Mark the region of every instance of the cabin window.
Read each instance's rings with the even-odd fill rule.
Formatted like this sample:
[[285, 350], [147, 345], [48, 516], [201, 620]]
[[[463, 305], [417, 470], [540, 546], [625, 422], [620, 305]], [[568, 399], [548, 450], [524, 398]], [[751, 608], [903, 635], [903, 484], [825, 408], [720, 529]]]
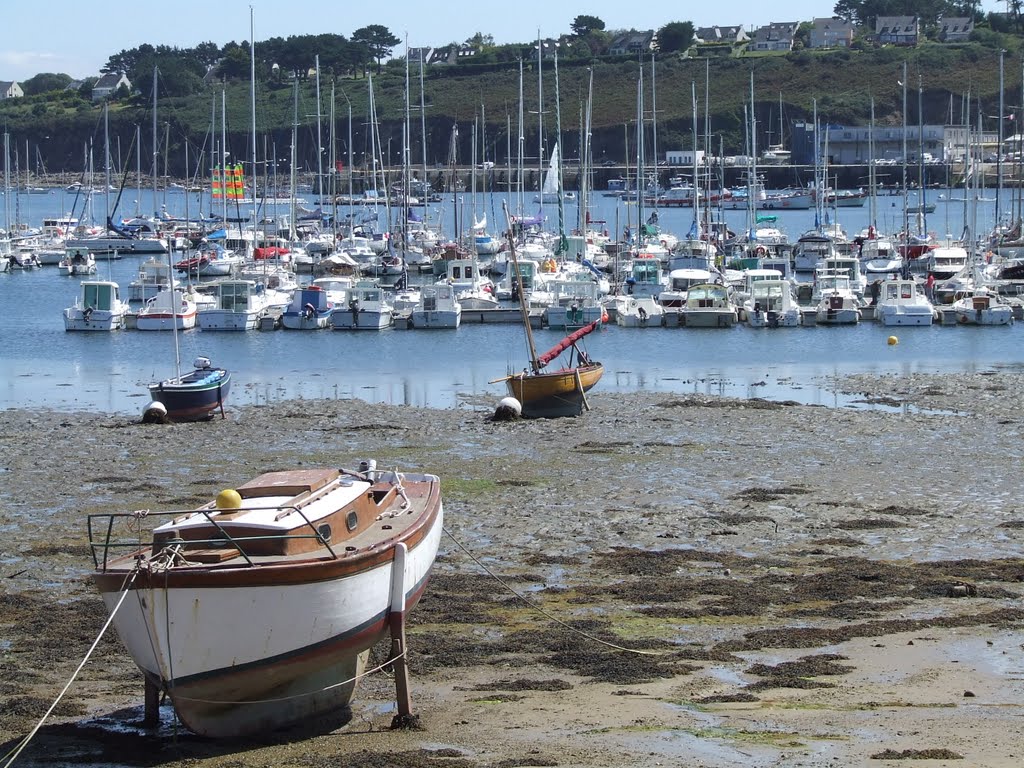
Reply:
[[84, 289], [84, 297], [85, 306], [95, 309], [107, 309], [112, 306], [111, 297], [112, 286], [106, 285], [87, 285]]
[[322, 540], [326, 542], [330, 541], [332, 537], [332, 530], [330, 524], [325, 523], [318, 526], [317, 531]]
[[349, 512], [346, 518], [346, 525], [347, 529], [350, 533], [356, 530], [358, 526], [358, 513], [354, 510]]

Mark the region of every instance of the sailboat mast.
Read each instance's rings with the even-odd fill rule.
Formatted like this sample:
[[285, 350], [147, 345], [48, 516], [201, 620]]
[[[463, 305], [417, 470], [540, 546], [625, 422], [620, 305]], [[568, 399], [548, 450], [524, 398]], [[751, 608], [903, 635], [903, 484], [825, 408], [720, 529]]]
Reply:
[[158, 88], [158, 69], [154, 63], [153, 72], [153, 106], [152, 111], [153, 115], [152, 119], [153, 123], [153, 161], [152, 171], [153, 195], [154, 217], [158, 217], [158, 212], [156, 208], [158, 196], [158, 159], [159, 155], [158, 142], [157, 98]]
[[289, 236], [293, 239], [297, 237], [296, 222], [296, 203], [297, 149], [298, 107], [298, 78], [296, 78], [293, 87], [293, 118], [290, 153], [290, 171], [289, 182], [290, 186], [289, 205]]
[[[172, 309], [171, 314], [175, 360], [175, 383], [181, 383], [180, 360], [180, 352], [178, 336], [178, 315], [181, 308], [176, 300], [177, 289], [174, 288], [172, 257], [172, 248], [168, 247], [167, 251], [168, 257], [168, 288], [170, 292]], [[186, 188], [185, 199], [185, 209], [186, 231], [188, 233], [189, 219], [188, 190]], [[188, 164], [188, 144], [187, 139], [184, 143], [184, 165], [187, 175]]]
[[506, 238], [509, 246], [509, 255], [512, 262], [513, 276], [516, 281], [518, 298], [526, 336], [532, 371], [536, 375], [541, 369], [536, 351], [522, 280], [521, 274], [517, 258], [514, 232], [507, 204], [503, 201], [502, 205], [507, 224]]
[[322, 116], [321, 97], [320, 76], [319, 55], [315, 55], [316, 81], [316, 97], [317, 105], [316, 109], [317, 121], [317, 179], [316, 190], [321, 206], [323, 201], [323, 153], [324, 151], [322, 137]]
[[540, 30], [538, 28], [538, 43], [537, 47], [538, 53], [538, 179], [539, 199], [542, 206], [544, 201], [543, 179], [544, 173], [543, 160], [543, 143], [544, 139], [543, 132], [543, 95], [542, 74], [543, 46], [540, 34]]
[[330, 193], [331, 204], [332, 249], [337, 243], [338, 228], [337, 213], [337, 190], [336, 186], [337, 178], [337, 157], [336, 134], [335, 84], [332, 80], [331, 89], [330, 120], [330, 142], [329, 163], [331, 183]]
[[872, 96], [870, 103], [870, 121], [868, 135], [868, 153], [869, 161], [868, 176], [869, 198], [869, 225], [877, 231], [877, 206], [876, 187], [877, 181], [876, 177], [877, 171], [877, 166], [875, 161], [874, 130], [875, 121], [874, 100]]
[[1004, 60], [1005, 50], [1001, 49], [999, 55], [999, 106], [998, 131], [996, 155], [997, 183], [995, 197], [995, 218], [994, 227], [997, 232], [999, 230], [1001, 213], [1000, 200], [1003, 183], [1003, 170], [1002, 166], [1003, 144], [1004, 137], [1003, 128], [1005, 106], [1004, 101]]
[[923, 119], [923, 89], [919, 73], [918, 96], [918, 185], [920, 190], [919, 205], [919, 233], [923, 235], [927, 232], [926, 184], [924, 158]]
[[691, 95], [693, 142], [693, 160], [692, 164], [693, 174], [693, 206], [694, 212], [693, 223], [689, 237], [691, 239], [700, 239], [701, 206], [700, 201], [700, 187], [698, 177], [698, 162], [697, 157], [699, 142], [697, 115], [697, 107], [696, 84], [692, 80], [691, 85]]
[[523, 175], [524, 164], [525, 142], [524, 89], [523, 61], [520, 57], [519, 64], [519, 72], [518, 93], [519, 97], [518, 108], [517, 160], [517, 213], [521, 218], [525, 209]]
[[907, 165], [908, 158], [907, 129], [907, 63], [903, 62], [902, 79], [900, 84], [902, 88], [902, 183], [903, 209], [903, 232], [904, 242], [909, 245], [909, 219]]
[[[564, 221], [563, 180], [562, 171], [561, 152], [558, 152], [556, 172], [559, 238], [555, 253], [559, 258], [568, 251], [568, 242], [566, 237]], [[556, 126], [555, 148], [558, 148], [561, 140], [560, 101], [557, 48], [554, 52], [555, 110]]]
[[135, 142], [136, 148], [136, 175], [137, 187], [136, 216], [141, 216], [142, 186], [141, 163], [141, 125], [136, 125], [136, 138]]
[[226, 142], [226, 88], [222, 88], [221, 111], [221, 176], [222, 201], [223, 211], [223, 219], [226, 224], [228, 218], [228, 188], [227, 184], [228, 176]]
[[637, 213], [636, 243], [640, 247], [644, 246], [641, 230], [644, 225], [644, 123], [643, 68], [641, 63], [638, 75], [637, 102], [636, 120], [637, 124], [637, 148], [636, 179]]
[[589, 206], [591, 183], [592, 153], [592, 136], [591, 132], [592, 118], [593, 78], [593, 69], [589, 68], [589, 73], [587, 103], [586, 101], [583, 135], [584, 141], [581, 156], [579, 215], [580, 219], [579, 228], [582, 235], [586, 236], [589, 223]]
[[[654, 210], [657, 212], [660, 183], [658, 168], [657, 121], [656, 90], [655, 57], [652, 51], [650, 63], [651, 67], [652, 105], [652, 156], [655, 168], [654, 176], [653, 199]], [[694, 178], [694, 185], [696, 185], [696, 178]]]
[[[424, 73], [424, 55], [421, 54], [419, 63], [420, 99], [420, 121], [422, 152], [423, 182], [424, 194], [427, 194], [428, 172], [427, 137], [425, 122], [425, 96]], [[423, 211], [423, 227], [427, 226], [429, 207], [425, 203]]]
[[105, 143], [104, 149], [105, 153], [104, 163], [105, 167], [105, 202], [107, 221], [107, 228], [109, 229], [112, 214], [110, 208], [110, 193], [111, 179], [110, 156], [109, 127], [109, 106], [107, 102], [104, 103], [104, 121]]
[[[257, 242], [257, 229], [259, 216], [255, 215], [257, 209], [256, 204], [256, 181], [257, 175], [256, 100], [255, 48], [254, 11], [250, 5], [250, 90], [251, 134], [250, 155], [251, 169], [251, 183], [253, 207], [252, 226], [252, 240], [254, 249]], [[266, 185], [264, 185], [264, 201], [266, 197]]]
[[10, 135], [6, 130], [4, 133], [4, 178], [5, 228], [9, 233], [11, 228], [10, 183], [10, 171], [9, 167], [10, 163]]

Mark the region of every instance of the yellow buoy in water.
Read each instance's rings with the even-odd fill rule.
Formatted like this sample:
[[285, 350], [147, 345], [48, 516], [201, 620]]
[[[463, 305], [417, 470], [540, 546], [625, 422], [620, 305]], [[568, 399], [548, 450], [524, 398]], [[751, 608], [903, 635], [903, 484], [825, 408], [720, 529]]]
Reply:
[[887, 343], [891, 346], [896, 345], [899, 343], [898, 337], [894, 336], [889, 336], [888, 339]]
[[216, 498], [216, 508], [220, 510], [233, 510], [240, 509], [242, 505], [242, 500], [240, 495], [235, 489], [227, 489], [220, 491]]

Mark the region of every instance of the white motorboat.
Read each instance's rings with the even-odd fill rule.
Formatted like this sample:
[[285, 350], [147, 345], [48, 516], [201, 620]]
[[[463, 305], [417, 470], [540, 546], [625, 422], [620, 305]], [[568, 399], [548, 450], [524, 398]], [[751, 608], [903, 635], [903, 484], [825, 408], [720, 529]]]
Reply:
[[801, 325], [801, 312], [793, 293], [792, 284], [779, 276], [751, 282], [750, 293], [744, 304], [744, 312], [748, 325], [753, 328], [797, 327]]
[[547, 289], [552, 297], [551, 303], [543, 311], [544, 322], [550, 328], [557, 328], [570, 330], [580, 328], [595, 321], [601, 324], [606, 312], [600, 301], [600, 288], [598, 284], [584, 277], [583, 279], [555, 279], [547, 282]]
[[58, 264], [58, 272], [63, 275], [74, 276], [95, 274], [97, 270], [95, 259], [91, 252], [86, 249], [67, 249], [64, 256]]
[[135, 324], [137, 330], [147, 331], [160, 330], [187, 330], [195, 327], [198, 313], [197, 305], [192, 295], [177, 287], [166, 288], [149, 300], [136, 316]]
[[281, 322], [283, 328], [294, 330], [306, 330], [321, 329], [329, 327], [331, 322], [331, 316], [335, 306], [330, 300], [326, 291], [320, 286], [315, 284], [310, 286], [297, 288], [293, 290], [291, 301], [282, 313]]
[[739, 318], [737, 308], [732, 300], [727, 286], [716, 283], [706, 283], [692, 286], [687, 290], [685, 302], [681, 309], [681, 323], [687, 327], [721, 328], [734, 326]]
[[812, 301], [815, 307], [815, 316], [817, 324], [854, 324], [859, 323], [862, 315], [861, 308], [863, 304], [852, 289], [849, 275], [845, 271], [833, 272], [823, 270], [816, 272], [814, 290]]
[[462, 306], [456, 298], [453, 287], [445, 284], [437, 284], [421, 287], [419, 294], [419, 300], [411, 312], [410, 323], [413, 328], [458, 328], [461, 322]]
[[277, 297], [270, 295], [263, 285], [252, 280], [226, 279], [216, 284], [216, 303], [214, 307], [203, 308], [198, 311], [198, 327], [202, 330], [217, 330], [246, 331], [256, 329], [261, 319], [269, 313], [271, 305], [277, 301]]
[[87, 280], [81, 283], [81, 290], [74, 305], [63, 310], [65, 331], [112, 331], [124, 328], [129, 305], [120, 299], [119, 286], [115, 281]]
[[952, 304], [952, 308], [956, 315], [957, 323], [967, 325], [1011, 325], [1014, 320], [1012, 307], [996, 291], [982, 287], [976, 287], [974, 290], [954, 300]]
[[664, 309], [653, 297], [647, 296], [636, 297], [627, 295], [615, 296], [613, 303], [613, 308], [616, 324], [622, 327], [636, 328], [641, 327], [660, 327], [663, 322]]
[[350, 288], [346, 304], [335, 307], [331, 315], [331, 324], [334, 330], [381, 330], [390, 326], [393, 319], [393, 307], [387, 300], [383, 289], [373, 281], [358, 281]]
[[820, 262], [824, 259], [837, 256], [838, 253], [833, 239], [817, 231], [813, 231], [804, 234], [798, 240], [793, 249], [793, 258], [794, 270], [798, 272], [811, 272], [815, 270]]
[[445, 282], [453, 287], [456, 298], [464, 310], [494, 309], [498, 307], [498, 300], [494, 294], [494, 287], [492, 281], [481, 274], [479, 263], [476, 258], [454, 258], [446, 260], [446, 276], [437, 282]]
[[924, 326], [933, 324], [936, 311], [932, 304], [925, 295], [918, 282], [912, 279], [895, 278], [882, 282], [879, 288], [879, 295], [875, 308], [875, 318], [885, 326]]

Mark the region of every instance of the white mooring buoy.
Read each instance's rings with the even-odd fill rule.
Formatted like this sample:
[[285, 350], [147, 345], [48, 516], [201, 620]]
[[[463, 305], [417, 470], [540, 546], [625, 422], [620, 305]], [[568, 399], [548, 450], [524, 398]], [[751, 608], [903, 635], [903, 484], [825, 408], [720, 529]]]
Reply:
[[507, 396], [500, 401], [492, 418], [495, 421], [509, 421], [521, 418], [522, 412], [522, 405], [515, 397]]
[[167, 410], [165, 405], [158, 401], [152, 401], [145, 406], [142, 415], [142, 422], [148, 424], [155, 423], [159, 424], [168, 423]]

